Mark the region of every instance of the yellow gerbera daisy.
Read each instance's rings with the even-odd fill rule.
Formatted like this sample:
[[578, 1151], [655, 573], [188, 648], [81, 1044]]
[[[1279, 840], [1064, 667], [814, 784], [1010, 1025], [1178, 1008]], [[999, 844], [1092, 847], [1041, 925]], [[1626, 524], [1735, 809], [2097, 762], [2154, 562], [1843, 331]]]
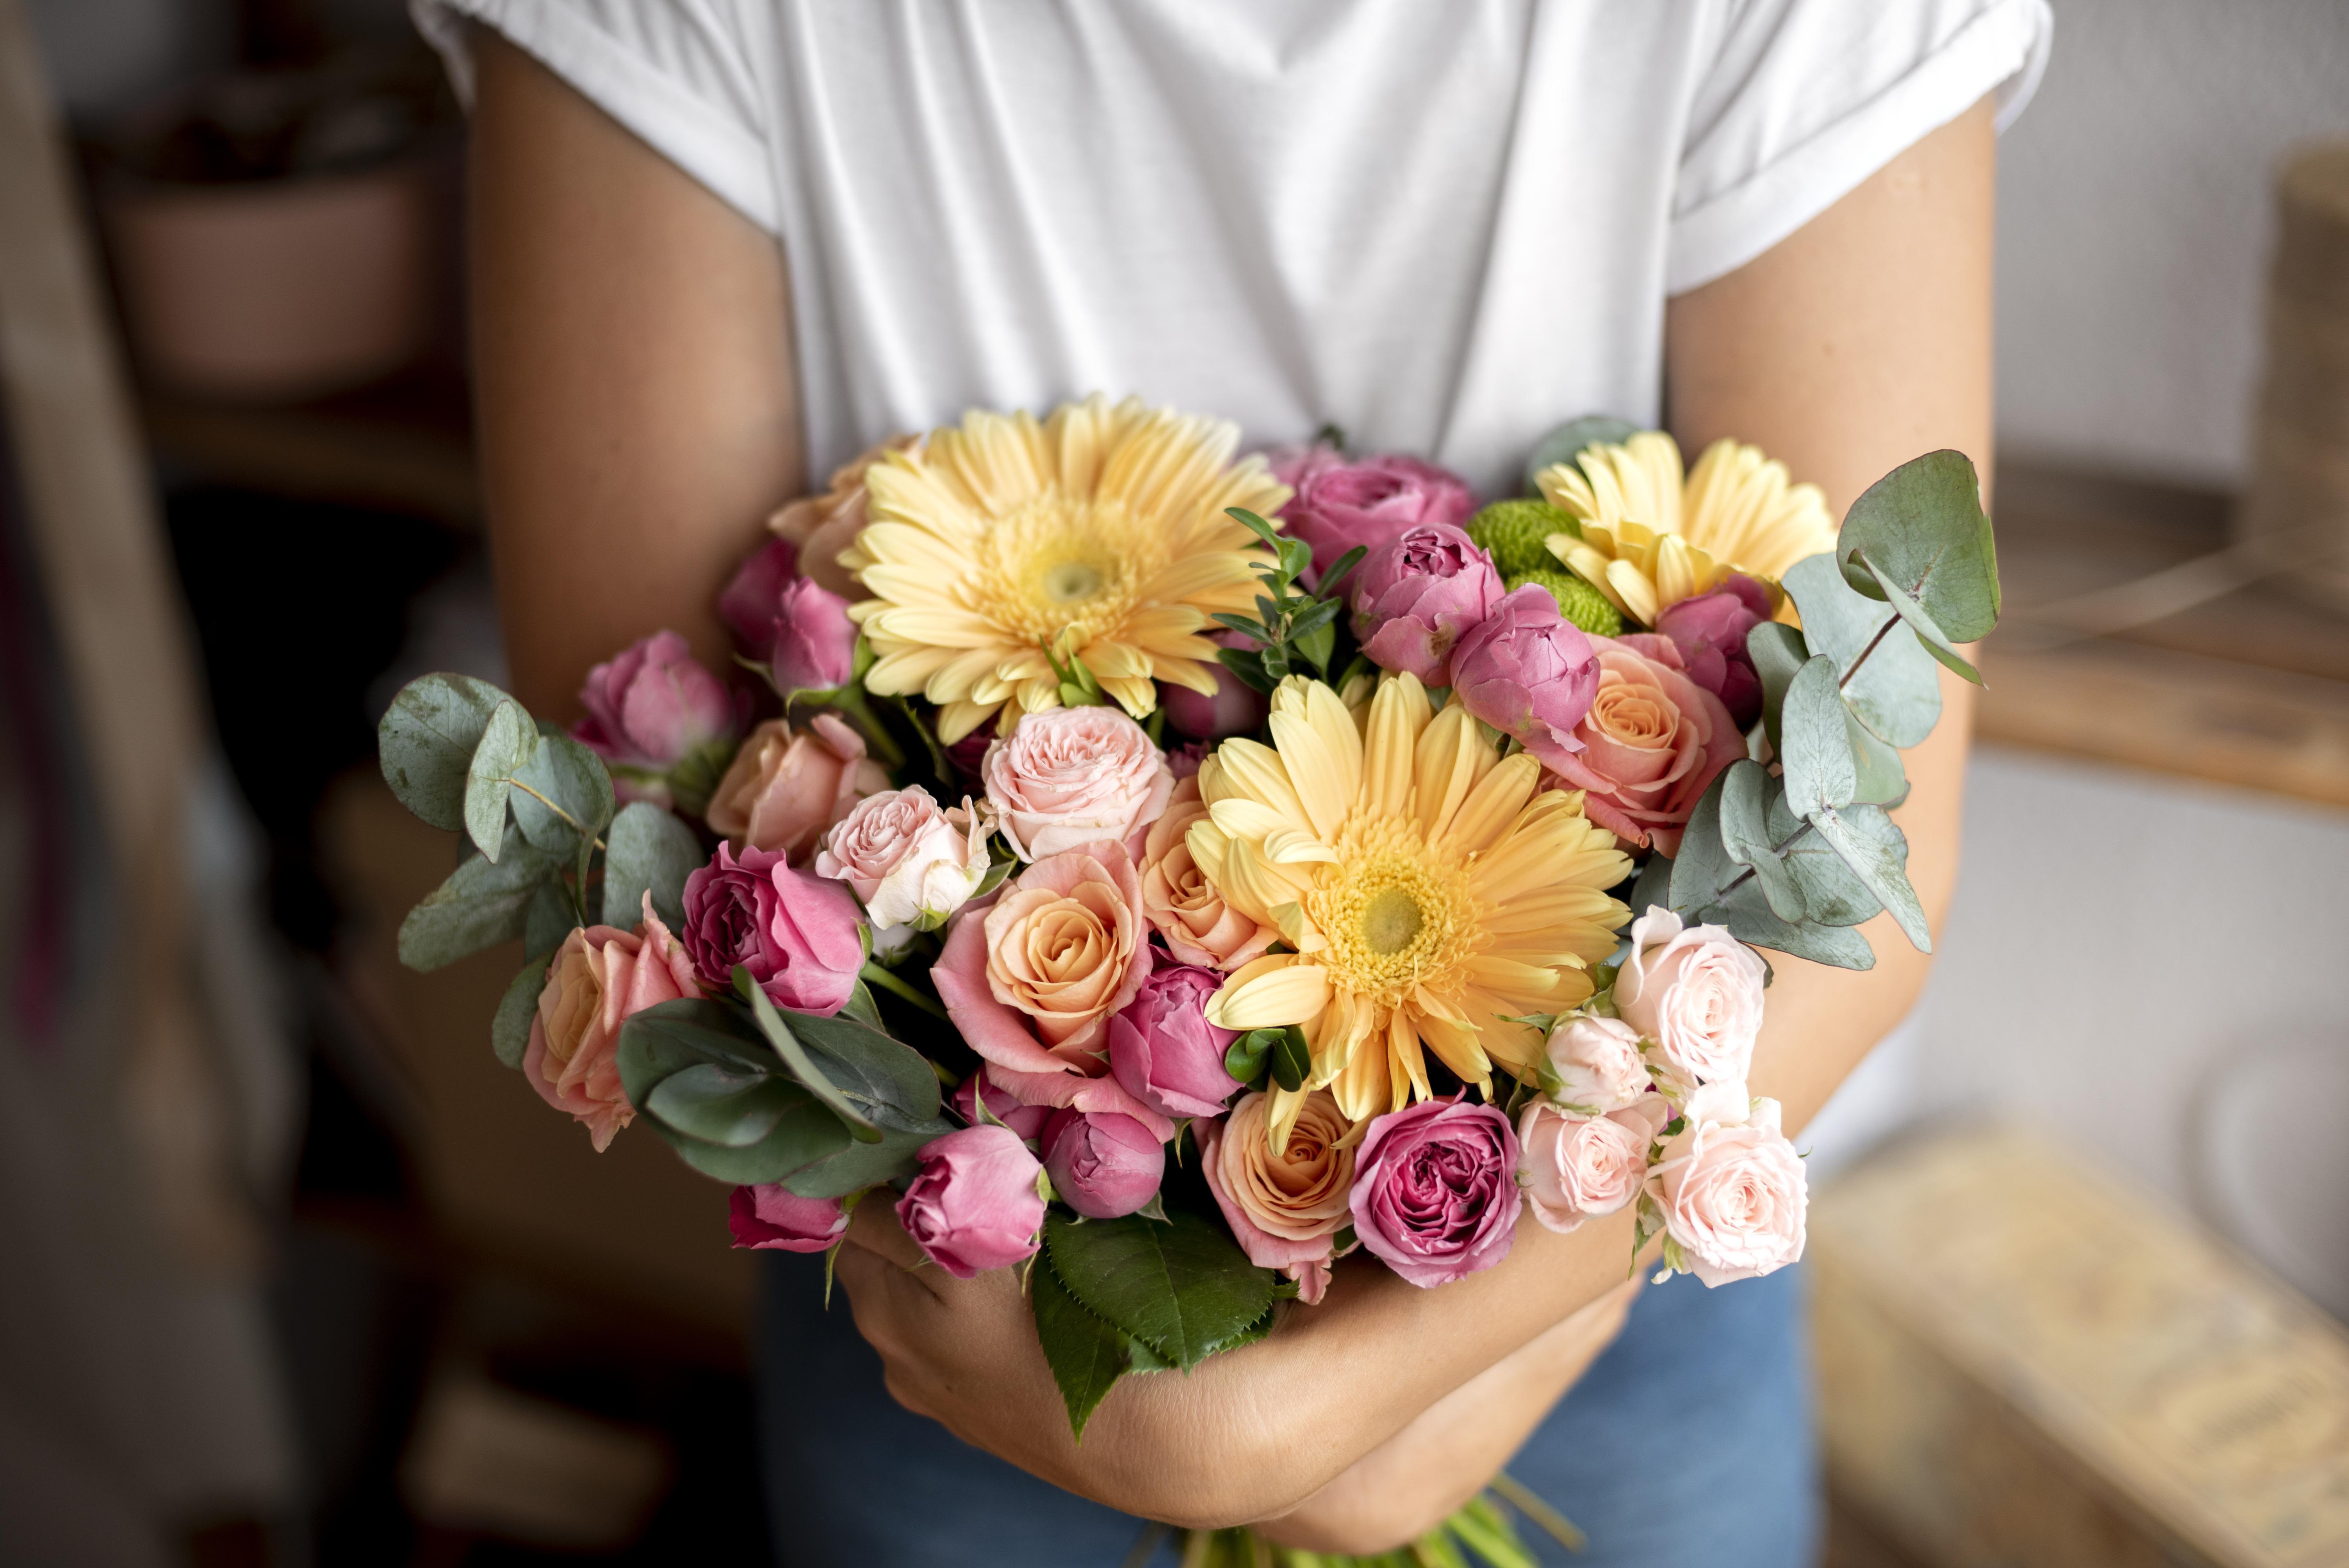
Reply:
[[1388, 675], [1358, 717], [1328, 686], [1291, 676], [1274, 695], [1270, 720], [1274, 746], [1228, 739], [1203, 763], [1198, 781], [1210, 813], [1185, 838], [1195, 861], [1231, 905], [1279, 930], [1293, 952], [1266, 955], [1234, 971], [1209, 1006], [1208, 1018], [1227, 1029], [1299, 1025], [1312, 1047], [1312, 1070], [1302, 1089], [1275, 1092], [1271, 1138], [1278, 1148], [1309, 1089], [1327, 1086], [1350, 1119], [1384, 1112], [1431, 1094], [1422, 1046], [1489, 1096], [1493, 1065], [1529, 1072], [1544, 1042], [1538, 1029], [1510, 1018], [1568, 1010], [1592, 995], [1587, 966], [1609, 955], [1628, 910], [1606, 893], [1630, 868], [1612, 836], [1583, 817], [1578, 792], [1537, 792], [1543, 769], [1527, 753], [1504, 757], [1457, 702], [1437, 713], [1415, 677]]
[[1213, 613], [1248, 611], [1259, 588], [1252, 567], [1266, 555], [1251, 532], [1224, 513], [1235, 506], [1269, 516], [1290, 497], [1257, 456], [1234, 464], [1237, 426], [1099, 396], [1056, 408], [1046, 419], [976, 411], [929, 436], [917, 453], [892, 451], [866, 472], [870, 521], [841, 560], [874, 596], [852, 607], [877, 657], [864, 682], [877, 695], [922, 695], [939, 707], [939, 738], [952, 743], [998, 714], [1006, 729], [1026, 712], [1059, 706], [1059, 679], [1048, 656], [1081, 658], [1105, 691], [1137, 718], [1154, 708], [1156, 679], [1213, 695], [1216, 646], [1202, 634]]
[[1586, 448], [1576, 464], [1553, 464], [1536, 477], [1545, 499], [1581, 521], [1581, 537], [1554, 533], [1546, 541], [1550, 551], [1640, 625], [1652, 627], [1661, 612], [1681, 600], [1711, 592], [1733, 572], [1754, 576], [1769, 584], [1782, 620], [1795, 619], [1776, 584], [1786, 570], [1802, 558], [1835, 549], [1837, 530], [1816, 485], [1790, 483], [1787, 469], [1754, 447], [1722, 438], [1707, 448], [1683, 482], [1681, 453], [1671, 434], [1649, 430], [1622, 444]]

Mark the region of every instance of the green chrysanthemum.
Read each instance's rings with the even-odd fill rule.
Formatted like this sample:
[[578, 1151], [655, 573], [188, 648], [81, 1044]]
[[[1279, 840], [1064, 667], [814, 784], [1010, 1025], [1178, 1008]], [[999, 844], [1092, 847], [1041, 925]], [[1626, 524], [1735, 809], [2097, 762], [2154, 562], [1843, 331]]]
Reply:
[[1511, 592], [1527, 583], [1537, 584], [1548, 592], [1557, 602], [1562, 617], [1588, 634], [1613, 637], [1620, 634], [1625, 627], [1621, 614], [1600, 592], [1577, 575], [1555, 569], [1540, 569], [1506, 575], [1505, 585]]
[[1561, 532], [1578, 537], [1580, 531], [1575, 520], [1561, 509], [1541, 499], [1505, 500], [1487, 505], [1471, 519], [1464, 529], [1473, 542], [1491, 553], [1497, 570], [1508, 580], [1534, 572], [1555, 573], [1558, 563], [1545, 544], [1549, 536]]

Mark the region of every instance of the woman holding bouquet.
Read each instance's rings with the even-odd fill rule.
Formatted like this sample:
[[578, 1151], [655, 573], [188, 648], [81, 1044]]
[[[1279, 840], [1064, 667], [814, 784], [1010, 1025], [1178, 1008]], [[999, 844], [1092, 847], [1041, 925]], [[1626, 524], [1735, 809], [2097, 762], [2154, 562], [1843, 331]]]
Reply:
[[[1687, 450], [1734, 433], [1821, 486], [1835, 516], [1876, 476], [1920, 450], [1955, 447], [1988, 469], [1994, 122], [2021, 107], [2048, 42], [2044, 0], [1485, 0], [1434, 7], [1402, 0], [1133, 0], [1091, 5], [1028, 0], [441, 0], [420, 12], [473, 101], [473, 299], [485, 475], [517, 695], [553, 716], [606, 651], [666, 625], [723, 668], [725, 637], [708, 606], [770, 511], [864, 448], [981, 407], [1040, 408], [1099, 388], [1237, 417], [1253, 442], [1297, 443], [1334, 424], [1360, 449], [1420, 453], [1488, 493], [1515, 493], [1526, 453], [1553, 424], [1592, 408], [1671, 428]], [[921, 1261], [886, 1204], [859, 1207], [839, 1267], [858, 1334], [820, 1310], [814, 1259], [780, 1259], [771, 1279], [766, 1363], [769, 1499], [785, 1563], [1117, 1563], [1143, 1519], [1233, 1524], [1312, 1550], [1373, 1552], [1417, 1535], [1506, 1465], [1591, 1535], [1587, 1563], [1796, 1564], [1815, 1554], [1817, 1516], [1797, 1269], [1710, 1293], [1685, 1279], [1634, 1295], [1628, 1211], [1566, 1234], [1526, 1225], [1504, 1262], [1438, 1292], [1341, 1264], [1321, 1305], [1187, 1376], [1131, 1379], [1073, 1443], [1012, 1269], [956, 1281]], [[1868, 973], [1779, 959], [1754, 1081], [1798, 1128], [1916, 998], [1926, 964], [1878, 919]], [[1943, 680], [1956, 719], [1908, 756], [1909, 876], [1936, 918], [1954, 878], [1969, 687]]]

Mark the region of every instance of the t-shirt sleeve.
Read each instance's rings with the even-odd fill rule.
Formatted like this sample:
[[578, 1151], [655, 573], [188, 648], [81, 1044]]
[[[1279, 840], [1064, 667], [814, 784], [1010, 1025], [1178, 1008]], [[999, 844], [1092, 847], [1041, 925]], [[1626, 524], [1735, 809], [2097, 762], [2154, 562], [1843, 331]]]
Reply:
[[744, 16], [721, 0], [409, 0], [419, 30], [441, 52], [459, 98], [471, 107], [473, 71], [464, 23], [468, 16], [490, 26], [542, 62], [595, 105], [764, 230], [779, 233], [781, 218], [767, 126], [767, 101], [757, 80], [755, 43], [744, 36]]
[[1733, 271], [1777, 243], [1904, 150], [1985, 97], [1994, 95], [2000, 129], [2020, 112], [2043, 71], [2054, 28], [2048, 0], [1728, 0], [1713, 62], [1696, 85], [1677, 176], [1666, 280], [1667, 293], [1682, 293]]

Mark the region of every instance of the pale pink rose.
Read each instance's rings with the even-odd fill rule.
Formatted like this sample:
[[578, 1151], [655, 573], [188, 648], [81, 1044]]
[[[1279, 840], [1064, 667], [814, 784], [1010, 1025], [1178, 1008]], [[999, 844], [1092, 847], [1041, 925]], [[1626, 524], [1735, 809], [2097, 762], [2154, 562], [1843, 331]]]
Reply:
[[828, 592], [854, 603], [867, 595], [838, 560], [866, 522], [865, 476], [872, 464], [892, 450], [918, 449], [920, 437], [900, 434], [866, 449], [831, 474], [827, 492], [793, 500], [771, 516], [767, 525], [771, 532], [799, 547], [798, 567], [805, 576]]
[[827, 1251], [844, 1236], [850, 1219], [840, 1198], [814, 1199], [797, 1196], [780, 1183], [736, 1186], [730, 1200], [730, 1226], [735, 1248], [811, 1253]]
[[1177, 781], [1164, 812], [1151, 826], [1145, 838], [1141, 865], [1143, 909], [1149, 923], [1181, 962], [1229, 972], [1262, 954], [1278, 939], [1278, 932], [1232, 908], [1194, 861], [1186, 840], [1191, 826], [1208, 818], [1195, 775]]
[[1745, 755], [1745, 742], [1723, 701], [1687, 676], [1680, 649], [1669, 637], [1650, 634], [1629, 634], [1619, 638], [1591, 637], [1599, 665], [1598, 690], [1574, 731], [1580, 748], [1546, 761], [1565, 781], [1585, 791], [1584, 814], [1632, 846], [1653, 845], [1667, 855], [1677, 855], [1682, 830], [1700, 799], [1722, 769]]
[[960, 809], [942, 809], [926, 789], [916, 786], [866, 796], [831, 829], [812, 866], [816, 875], [847, 882], [862, 902], [875, 930], [886, 930], [930, 917], [935, 923], [956, 912], [975, 892], [988, 870], [988, 824], [967, 797]]
[[930, 974], [957, 1030], [977, 1053], [991, 1064], [990, 1079], [1025, 1103], [1133, 1115], [1163, 1141], [1173, 1135], [1173, 1122], [1133, 1096], [1109, 1073], [1108, 1019], [1133, 998], [1150, 972], [1152, 960], [1133, 865], [1122, 844], [1102, 841], [1039, 861], [1005, 886], [990, 908], [968, 909], [952, 920], [944, 951]]
[[620, 1029], [627, 1016], [659, 1003], [703, 995], [691, 963], [675, 937], [653, 913], [647, 894], [643, 920], [634, 934], [604, 924], [573, 930], [551, 959], [522, 1065], [526, 1079], [549, 1105], [570, 1113], [589, 1129], [594, 1148], [600, 1153], [635, 1115], [621, 1083], [616, 1057]]
[[1665, 1143], [1661, 1158], [1647, 1177], [1646, 1189], [1662, 1209], [1667, 1234], [1677, 1245], [1687, 1269], [1710, 1286], [1763, 1275], [1799, 1260], [1806, 1243], [1807, 1186], [1804, 1162], [1781, 1130], [1780, 1107], [1773, 1099], [1748, 1099], [1744, 1083], [1712, 1084], [1692, 1095], [1682, 1111], [1684, 1130]]
[[1196, 1122], [1202, 1170], [1234, 1235], [1253, 1264], [1282, 1270], [1299, 1284], [1300, 1300], [1318, 1304], [1327, 1287], [1336, 1233], [1350, 1222], [1349, 1198], [1354, 1170], [1354, 1150], [1347, 1142], [1350, 1125], [1327, 1089], [1309, 1093], [1284, 1150], [1276, 1154], [1269, 1148], [1267, 1125], [1270, 1099], [1262, 1092], [1247, 1093], [1221, 1120]]
[[1761, 958], [1723, 927], [1712, 925], [1685, 927], [1677, 913], [1653, 906], [1631, 924], [1630, 951], [1615, 983], [1612, 999], [1622, 1019], [1655, 1047], [1663, 1073], [1684, 1096], [1702, 1083], [1745, 1080], [1763, 1017], [1765, 971]]
[[1033, 1254], [1047, 1207], [1036, 1186], [1042, 1165], [1016, 1135], [1003, 1127], [977, 1126], [949, 1133], [922, 1147], [919, 1170], [895, 1207], [900, 1222], [928, 1258], [956, 1278], [968, 1279], [983, 1271], [1008, 1266]]
[[864, 740], [836, 715], [820, 712], [804, 729], [795, 730], [782, 718], [765, 721], [740, 746], [711, 799], [705, 817], [710, 829], [740, 847], [779, 852], [794, 861], [804, 862], [826, 831], [848, 814], [858, 800], [889, 788], [887, 773], [867, 757]]
[[1597, 1118], [1571, 1115], [1543, 1100], [1531, 1103], [1521, 1116], [1519, 1180], [1537, 1222], [1559, 1233], [1572, 1233], [1588, 1219], [1616, 1212], [1639, 1194], [1647, 1171], [1647, 1150], [1672, 1112], [1661, 1095], [1651, 1094], [1630, 1106]]
[[1563, 1109], [1582, 1116], [1603, 1116], [1640, 1101], [1652, 1088], [1651, 1075], [1641, 1055], [1639, 1032], [1619, 1019], [1584, 1016], [1561, 1020], [1550, 1034], [1545, 1049], [1557, 1086], [1549, 1096]]
[[1036, 861], [1102, 840], [1124, 841], [1158, 819], [1171, 796], [1174, 780], [1162, 755], [1139, 725], [1114, 707], [1085, 707], [1036, 711], [1022, 717], [1012, 733], [990, 744], [980, 768], [987, 792], [1006, 840], [1024, 860]]

